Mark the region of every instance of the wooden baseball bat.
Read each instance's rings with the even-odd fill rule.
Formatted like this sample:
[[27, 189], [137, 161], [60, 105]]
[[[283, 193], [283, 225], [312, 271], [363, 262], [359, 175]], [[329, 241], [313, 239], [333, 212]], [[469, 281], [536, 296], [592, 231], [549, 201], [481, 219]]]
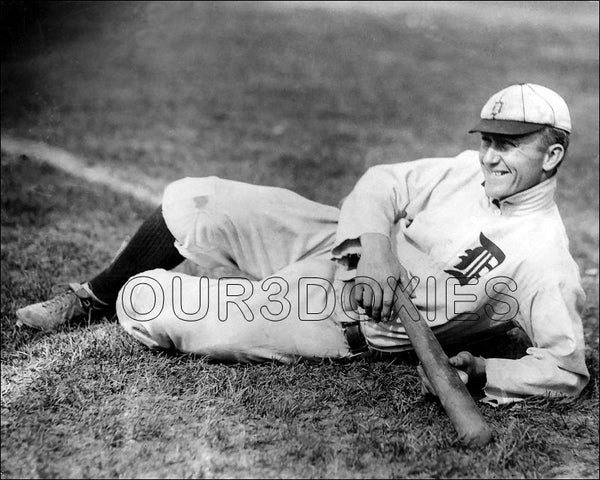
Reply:
[[485, 445], [490, 441], [492, 433], [490, 429], [463, 382], [454, 368], [450, 366], [447, 356], [431, 329], [418, 310], [414, 307], [406, 294], [399, 287], [396, 291], [394, 306], [396, 314], [400, 319], [428, 378], [458, 434], [459, 442], [472, 447]]

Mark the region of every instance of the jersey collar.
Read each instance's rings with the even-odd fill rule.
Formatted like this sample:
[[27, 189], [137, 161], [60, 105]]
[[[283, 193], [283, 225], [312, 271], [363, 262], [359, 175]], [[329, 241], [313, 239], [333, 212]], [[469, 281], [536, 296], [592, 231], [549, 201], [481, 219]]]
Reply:
[[488, 198], [488, 202], [490, 209], [499, 210], [501, 214], [522, 215], [549, 208], [554, 205], [554, 197], [557, 185], [556, 175], [528, 189], [510, 196], [498, 202], [497, 200]]

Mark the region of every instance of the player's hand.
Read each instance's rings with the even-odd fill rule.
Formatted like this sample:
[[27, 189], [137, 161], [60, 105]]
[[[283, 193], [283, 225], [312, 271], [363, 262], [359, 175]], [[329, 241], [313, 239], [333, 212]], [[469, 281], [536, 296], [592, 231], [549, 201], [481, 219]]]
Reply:
[[[437, 396], [437, 395], [426, 374], [422, 366], [423, 365], [417, 365], [417, 372], [419, 376], [421, 381], [422, 391], [423, 394], [428, 393], [432, 395]], [[466, 372], [457, 369], [457, 374], [458, 372], [459, 377], [464, 384], [468, 384], [469, 378]]]
[[449, 364], [460, 371], [465, 372], [468, 376], [468, 382], [469, 386], [484, 386], [486, 382], [486, 377], [485, 360], [481, 357], [475, 357], [469, 352], [463, 351], [449, 358]]
[[[473, 388], [483, 388], [486, 382], [485, 365], [485, 359], [473, 356], [470, 352], [464, 351], [456, 355], [449, 358], [449, 364], [454, 367], [463, 383]], [[422, 383], [423, 393], [429, 393], [436, 396], [435, 391], [426, 375], [422, 366], [418, 364], [417, 371]]]
[[398, 279], [404, 288], [410, 281], [408, 272], [400, 263], [391, 248], [389, 238], [380, 234], [370, 233], [361, 235], [360, 239], [362, 248], [361, 256], [357, 266], [357, 275], [355, 280], [354, 297], [356, 304], [364, 309], [367, 315], [376, 321], [389, 321], [394, 301], [394, 293]]

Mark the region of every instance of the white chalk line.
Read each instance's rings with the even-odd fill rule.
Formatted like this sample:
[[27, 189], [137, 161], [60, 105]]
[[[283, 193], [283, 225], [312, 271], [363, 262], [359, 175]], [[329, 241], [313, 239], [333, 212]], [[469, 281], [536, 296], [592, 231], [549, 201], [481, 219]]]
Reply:
[[[161, 201], [161, 192], [157, 192], [142, 185], [129, 182], [117, 178], [108, 168], [98, 165], [89, 166], [80, 158], [61, 148], [51, 146], [43, 142], [16, 138], [1, 133], [1, 151], [7, 154], [18, 156], [23, 155], [27, 157], [52, 166], [73, 176], [94, 184], [105, 186], [115, 193], [127, 195], [149, 205], [158, 205]], [[147, 183], [157, 183], [154, 179], [147, 178]], [[135, 174], [144, 180], [144, 175]]]

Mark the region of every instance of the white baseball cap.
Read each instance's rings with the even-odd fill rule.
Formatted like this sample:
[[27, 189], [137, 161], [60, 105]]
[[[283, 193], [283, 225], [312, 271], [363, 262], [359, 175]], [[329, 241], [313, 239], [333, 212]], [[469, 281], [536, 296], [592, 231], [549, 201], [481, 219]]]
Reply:
[[494, 133], [508, 135], [524, 135], [540, 130], [546, 126], [554, 127], [570, 133], [572, 128], [569, 111], [566, 103], [562, 97], [555, 92], [543, 86], [527, 83], [522, 83], [509, 86], [493, 95], [484, 106], [480, 113], [481, 121], [468, 132], [479, 132]]

